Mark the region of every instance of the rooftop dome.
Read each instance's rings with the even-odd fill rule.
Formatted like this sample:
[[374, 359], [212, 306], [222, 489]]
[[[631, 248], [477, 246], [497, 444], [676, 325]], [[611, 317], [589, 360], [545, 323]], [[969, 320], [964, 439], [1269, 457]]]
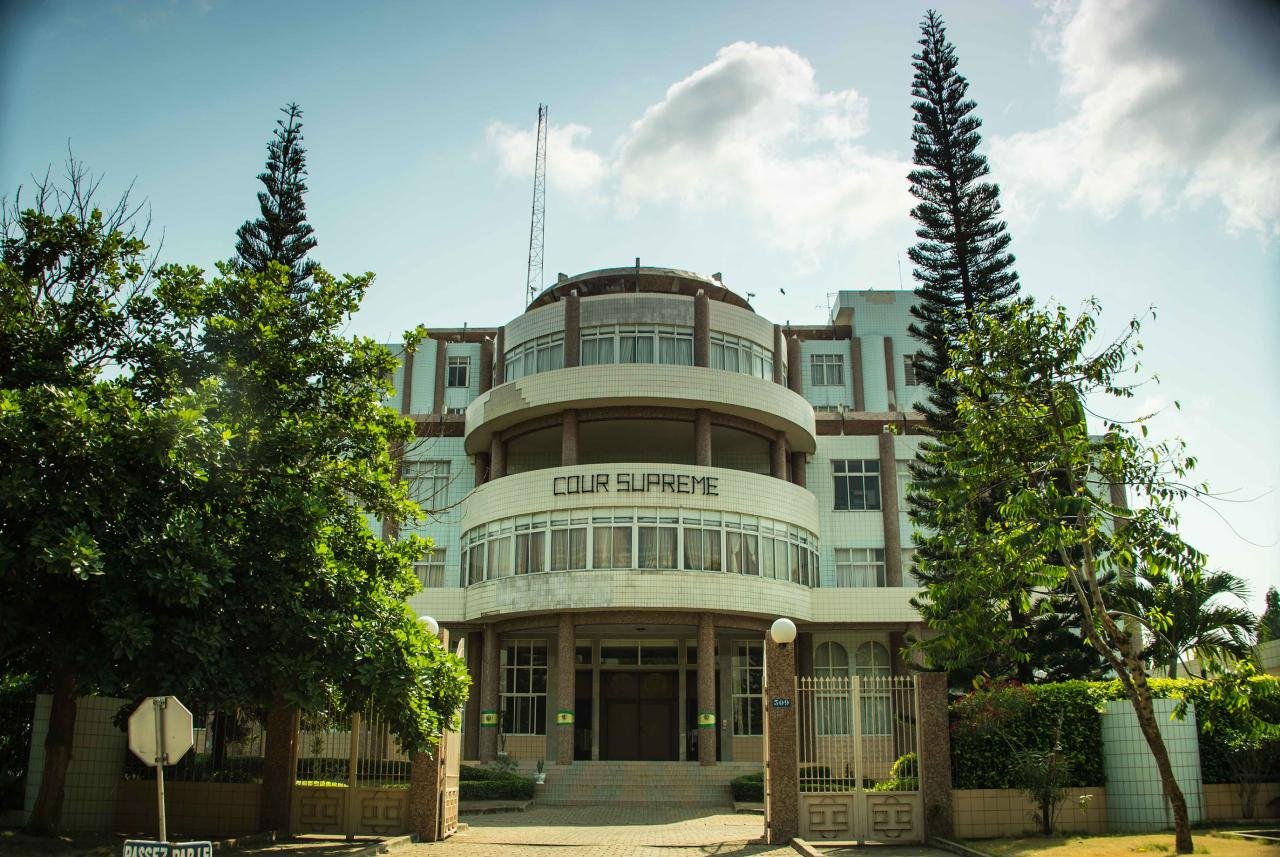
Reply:
[[704, 290], [710, 300], [719, 301], [753, 311], [747, 300], [725, 287], [716, 275], [711, 277], [678, 269], [637, 266], [597, 270], [562, 279], [539, 294], [529, 306], [530, 310], [556, 302], [576, 291], [580, 297], [584, 297], [631, 292], [674, 294], [692, 297]]

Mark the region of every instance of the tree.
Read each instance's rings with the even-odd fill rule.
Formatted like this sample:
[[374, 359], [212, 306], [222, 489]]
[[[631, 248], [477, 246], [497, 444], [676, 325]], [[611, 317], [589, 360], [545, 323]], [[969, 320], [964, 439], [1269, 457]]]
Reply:
[[1259, 619], [1257, 635], [1258, 644], [1280, 639], [1280, 594], [1274, 586], [1267, 588], [1264, 601], [1264, 611]]
[[[1192, 844], [1185, 798], [1176, 782], [1154, 713], [1141, 641], [1130, 623], [1134, 620], [1101, 584], [1106, 574], [1129, 575], [1140, 559], [1146, 579], [1196, 581], [1203, 573], [1204, 557], [1178, 536], [1178, 502], [1208, 489], [1186, 482], [1195, 462], [1180, 442], [1149, 442], [1146, 420], [1102, 419], [1102, 433], [1091, 433], [1085, 419], [1097, 398], [1133, 396], [1136, 384], [1130, 382], [1141, 322], [1134, 320], [1124, 335], [1090, 355], [1099, 307], [1091, 302], [1085, 313], [1073, 319], [1062, 307], [1047, 312], [1023, 303], [1000, 319], [984, 316], [959, 342], [947, 378], [955, 385], [958, 422], [937, 456], [939, 465], [955, 487], [952, 498], [971, 497], [975, 502], [950, 501], [947, 514], [954, 523], [941, 536], [955, 573], [948, 580], [931, 582], [924, 599], [949, 604], [952, 615], [928, 614], [954, 653], [1015, 650], [1019, 639], [985, 593], [1018, 591], [1027, 603], [1036, 604], [1034, 592], [1071, 591], [1083, 616], [1082, 632], [1117, 677], [1134, 708], [1140, 728], [1154, 756], [1174, 816], [1177, 851], [1190, 854]], [[1123, 486], [1139, 500], [1132, 510], [1111, 500], [1111, 486]], [[1152, 616], [1153, 631], [1167, 631], [1167, 620]]]
[[[1223, 571], [1205, 572], [1183, 580], [1174, 573], [1160, 572], [1148, 578], [1145, 567], [1139, 559], [1134, 575], [1121, 582], [1116, 593], [1118, 603], [1130, 612], [1145, 618], [1147, 626], [1160, 628], [1160, 632], [1152, 634], [1144, 654], [1155, 664], [1166, 666], [1170, 677], [1177, 677], [1180, 662], [1196, 657], [1218, 661], [1247, 659], [1251, 655], [1256, 618], [1243, 604], [1249, 593], [1247, 584], [1238, 577]], [[1241, 605], [1223, 603], [1223, 597], [1236, 599]]]
[[258, 193], [260, 218], [245, 223], [237, 230], [236, 261], [241, 268], [265, 274], [273, 261], [282, 264], [289, 270], [291, 286], [296, 289], [306, 289], [316, 264], [304, 257], [316, 246], [312, 228], [306, 220], [304, 196], [307, 190], [305, 150], [302, 145], [302, 112], [297, 104], [291, 103], [281, 110], [287, 118], [278, 121], [273, 139], [269, 142], [266, 171], [257, 176], [266, 189]]

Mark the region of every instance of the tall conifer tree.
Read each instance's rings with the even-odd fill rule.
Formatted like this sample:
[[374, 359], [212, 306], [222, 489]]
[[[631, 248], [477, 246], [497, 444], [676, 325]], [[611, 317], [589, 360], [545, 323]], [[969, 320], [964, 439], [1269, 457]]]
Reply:
[[316, 245], [312, 227], [306, 220], [304, 196], [307, 190], [305, 150], [302, 145], [302, 111], [295, 102], [281, 109], [286, 119], [277, 120], [277, 128], [269, 144], [266, 171], [257, 177], [266, 188], [258, 193], [261, 217], [246, 222], [237, 230], [236, 263], [241, 268], [264, 274], [273, 260], [290, 268], [292, 286], [297, 290], [306, 289], [316, 262], [304, 258]]

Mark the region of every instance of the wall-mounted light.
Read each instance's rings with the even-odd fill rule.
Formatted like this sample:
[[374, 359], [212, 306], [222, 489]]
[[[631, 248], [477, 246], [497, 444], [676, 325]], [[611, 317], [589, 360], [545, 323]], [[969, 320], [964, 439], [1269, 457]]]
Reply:
[[797, 634], [797, 630], [794, 622], [787, 618], [782, 617], [775, 620], [772, 624], [769, 632], [771, 641], [783, 648], [795, 640]]

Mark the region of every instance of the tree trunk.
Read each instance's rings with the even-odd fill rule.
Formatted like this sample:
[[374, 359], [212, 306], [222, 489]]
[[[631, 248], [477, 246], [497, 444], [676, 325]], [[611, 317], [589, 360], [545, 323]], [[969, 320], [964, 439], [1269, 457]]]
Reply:
[[1128, 665], [1133, 687], [1131, 698], [1139, 724], [1157, 764], [1161, 779], [1163, 791], [1173, 810], [1175, 829], [1175, 845], [1177, 853], [1193, 854], [1193, 844], [1186, 800], [1174, 776], [1170, 760], [1154, 714], [1152, 699], [1141, 664], [1130, 656]]
[[56, 831], [61, 817], [66, 776], [71, 759], [76, 717], [76, 682], [74, 674], [66, 671], [55, 674], [48, 732], [44, 743], [45, 757], [40, 786], [27, 827], [28, 832], [49, 836]]

